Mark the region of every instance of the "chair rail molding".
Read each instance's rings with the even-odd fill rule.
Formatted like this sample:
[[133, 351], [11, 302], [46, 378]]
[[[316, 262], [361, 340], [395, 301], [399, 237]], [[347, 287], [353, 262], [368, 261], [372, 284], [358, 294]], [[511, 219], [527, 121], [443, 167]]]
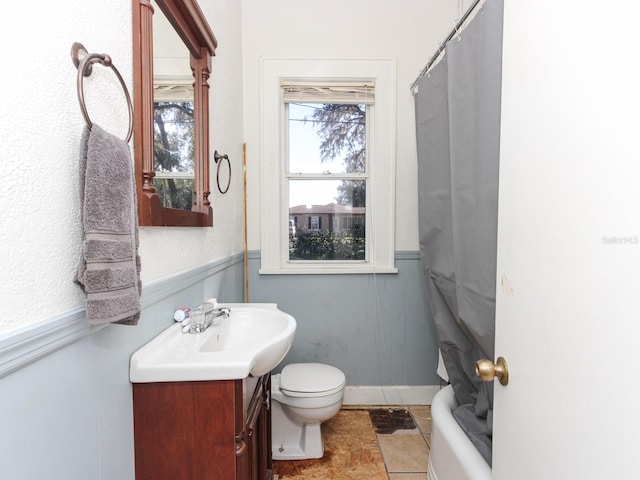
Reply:
[[[5, 334], [0, 333], [0, 379], [38, 360], [103, 329], [110, 325], [92, 326], [86, 322], [85, 308], [77, 308], [45, 320], [10, 331]], [[245, 256], [241, 253], [153, 282], [143, 286], [141, 298], [141, 305], [143, 309], [242, 262]]]

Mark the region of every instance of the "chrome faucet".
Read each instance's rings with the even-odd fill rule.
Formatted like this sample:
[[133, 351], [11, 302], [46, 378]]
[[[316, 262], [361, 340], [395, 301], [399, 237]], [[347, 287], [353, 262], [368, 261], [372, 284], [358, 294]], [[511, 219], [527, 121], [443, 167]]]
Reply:
[[215, 308], [212, 310], [205, 313], [205, 323], [209, 322], [209, 324], [213, 324], [213, 322], [216, 318], [221, 317], [225, 319], [229, 317], [230, 313], [230, 308], [226, 307], [222, 307], [218, 308]]
[[[229, 317], [230, 313], [230, 309], [227, 307], [223, 307], [208, 309], [204, 306], [202, 306], [203, 313], [198, 312], [197, 315], [194, 311], [190, 317], [191, 321], [183, 329], [183, 333], [202, 333], [215, 323], [215, 319], [221, 317], [225, 319]], [[196, 320], [198, 314], [204, 318]]]

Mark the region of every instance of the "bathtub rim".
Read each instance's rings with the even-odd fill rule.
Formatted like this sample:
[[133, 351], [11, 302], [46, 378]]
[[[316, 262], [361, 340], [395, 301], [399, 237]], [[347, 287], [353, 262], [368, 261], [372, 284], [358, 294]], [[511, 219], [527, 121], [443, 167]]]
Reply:
[[437, 393], [434, 398], [431, 407], [432, 424], [431, 445], [428, 464], [428, 480], [491, 480], [493, 471], [461, 428], [452, 414], [454, 406], [454, 395], [452, 386], [448, 385]]

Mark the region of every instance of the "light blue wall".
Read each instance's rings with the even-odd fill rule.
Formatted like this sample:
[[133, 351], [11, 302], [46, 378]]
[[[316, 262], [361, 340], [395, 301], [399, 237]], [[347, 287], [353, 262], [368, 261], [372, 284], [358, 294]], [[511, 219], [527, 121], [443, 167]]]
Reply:
[[75, 311], [0, 338], [0, 452], [1, 478], [9, 480], [134, 480], [133, 424], [131, 386], [128, 380], [129, 360], [132, 353], [173, 323], [172, 314], [176, 308], [192, 305], [212, 296], [231, 302], [244, 300], [243, 255], [231, 257], [143, 287], [141, 320], [138, 326], [111, 325], [94, 329], [87, 327], [83, 311]]
[[435, 329], [426, 298], [426, 290], [418, 252], [396, 252], [397, 274], [357, 275], [259, 275], [260, 253], [253, 250], [249, 256], [249, 302], [275, 302], [283, 310], [295, 317], [298, 325], [293, 345], [283, 364], [297, 362], [318, 362], [331, 364], [344, 371], [349, 385], [439, 385], [439, 380], [436, 374], [437, 360], [437, 346]]
[[[143, 311], [140, 324], [135, 327], [112, 325], [97, 329], [87, 328], [83, 310], [75, 311], [0, 337], [0, 462], [3, 478], [15, 480], [51, 479], [134, 480], [133, 426], [131, 388], [128, 378], [129, 360], [132, 353], [172, 323], [171, 315], [176, 308], [194, 304], [211, 296], [230, 302], [243, 302], [244, 277], [242, 255], [236, 256], [144, 286], [142, 298]], [[435, 333], [424, 295], [424, 284], [417, 252], [396, 253], [397, 275], [318, 275], [258, 276], [259, 255], [253, 252], [249, 259], [250, 302], [276, 302], [281, 309], [293, 315], [298, 323], [296, 338], [285, 362], [314, 361], [333, 364], [345, 371], [348, 385], [437, 385]]]

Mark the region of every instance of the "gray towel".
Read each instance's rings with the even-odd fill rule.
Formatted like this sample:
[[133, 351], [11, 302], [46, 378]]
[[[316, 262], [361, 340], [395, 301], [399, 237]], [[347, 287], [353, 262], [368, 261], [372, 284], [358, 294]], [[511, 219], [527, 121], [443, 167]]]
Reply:
[[132, 162], [128, 144], [107, 132], [94, 123], [92, 129], [85, 129], [82, 138], [80, 159], [83, 236], [82, 253], [75, 281], [81, 285], [86, 295], [86, 314], [88, 322], [93, 325], [112, 323], [137, 325], [140, 314], [140, 259], [138, 255], [138, 232], [137, 209]]

